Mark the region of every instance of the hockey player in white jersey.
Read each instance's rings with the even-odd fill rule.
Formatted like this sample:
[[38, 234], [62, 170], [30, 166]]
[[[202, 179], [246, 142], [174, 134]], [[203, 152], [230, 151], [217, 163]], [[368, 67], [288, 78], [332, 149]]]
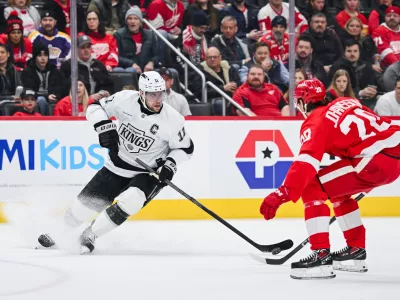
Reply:
[[[109, 156], [104, 166], [83, 189], [65, 215], [65, 221], [68, 225], [77, 226], [90, 219], [96, 212], [100, 214], [80, 236], [81, 253], [93, 252], [96, 238], [105, 234], [125, 222], [129, 216], [134, 215], [164, 187], [166, 179], [171, 180], [177, 170], [177, 166], [190, 158], [194, 149], [193, 143], [184, 127], [184, 118], [170, 106], [162, 101], [165, 94], [165, 82], [158, 72], [150, 71], [141, 74], [139, 80], [139, 92], [128, 90], [119, 92], [92, 104], [88, 107], [86, 115], [87, 119], [94, 127], [99, 136], [99, 142], [101, 146], [109, 149]], [[137, 157], [159, 172], [159, 178], [152, 176], [134, 161]], [[56, 244], [48, 234], [43, 234], [38, 239], [40, 244], [45, 247], [50, 247]], [[115, 117], [119, 126], [109, 119]], [[113, 204], [114, 199], [118, 200]]]

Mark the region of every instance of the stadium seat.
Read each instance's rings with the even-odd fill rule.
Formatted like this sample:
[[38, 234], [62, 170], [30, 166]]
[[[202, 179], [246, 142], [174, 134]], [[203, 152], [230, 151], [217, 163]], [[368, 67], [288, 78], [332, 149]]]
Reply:
[[5, 116], [11, 116], [21, 108], [21, 103], [17, 102], [8, 102], [10, 103], [5, 103], [3, 107], [4, 115]]
[[213, 115], [213, 111], [212, 104], [210, 103], [197, 103], [195, 104], [189, 104], [189, 107], [193, 116], [211, 116]]
[[138, 79], [136, 74], [135, 73], [125, 72], [111, 72], [109, 73], [113, 81], [114, 87], [114, 92], [118, 92], [122, 90], [125, 85], [133, 85], [137, 91], [138, 89]]

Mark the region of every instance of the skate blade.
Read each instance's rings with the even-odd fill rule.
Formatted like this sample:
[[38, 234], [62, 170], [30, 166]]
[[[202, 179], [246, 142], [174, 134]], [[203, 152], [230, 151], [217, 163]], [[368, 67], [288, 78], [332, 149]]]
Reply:
[[364, 273], [368, 271], [368, 268], [365, 262], [365, 260], [351, 260], [349, 261], [333, 261], [333, 269], [335, 270], [349, 272], [353, 272]]
[[80, 254], [82, 255], [86, 255], [91, 253], [90, 249], [86, 246], [84, 246], [82, 245], [80, 249]]
[[336, 275], [331, 265], [328, 266], [323, 266], [311, 268], [306, 268], [292, 269], [290, 276], [291, 278], [299, 280], [313, 280], [328, 279], [332, 279], [336, 277]]

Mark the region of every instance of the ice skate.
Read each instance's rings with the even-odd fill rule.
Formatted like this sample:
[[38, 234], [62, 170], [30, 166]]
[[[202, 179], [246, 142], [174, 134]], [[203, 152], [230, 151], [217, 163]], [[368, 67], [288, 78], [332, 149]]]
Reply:
[[291, 268], [292, 268], [290, 276], [294, 279], [306, 280], [317, 279], [331, 279], [336, 277], [332, 265], [332, 258], [329, 249], [321, 249], [319, 250], [314, 250], [312, 254], [305, 258], [297, 262], [292, 263]]
[[93, 252], [95, 245], [96, 236], [93, 232], [91, 226], [90, 226], [84, 230], [79, 239], [80, 241], [81, 247], [80, 254], [87, 254]]
[[[38, 239], [39, 244], [43, 247], [45, 248], [49, 248], [55, 246], [55, 243], [51, 237], [47, 234], [41, 234]], [[37, 248], [39, 248], [38, 246]]]
[[334, 270], [337, 270], [351, 272], [358, 272], [363, 273], [368, 271], [368, 268], [366, 264], [366, 250], [362, 248], [352, 247], [347, 246], [343, 249], [332, 253], [333, 266]]

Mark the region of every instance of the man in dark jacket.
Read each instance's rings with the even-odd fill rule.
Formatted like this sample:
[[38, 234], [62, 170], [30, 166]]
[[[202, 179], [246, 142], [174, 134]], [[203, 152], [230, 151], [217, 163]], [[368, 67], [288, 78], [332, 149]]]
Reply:
[[240, 39], [244, 41], [249, 44], [254, 43], [262, 37], [263, 33], [260, 31], [258, 31], [258, 17], [257, 19], [258, 10], [254, 7], [245, 2], [245, 0], [233, 0], [231, 5], [226, 7], [220, 11], [220, 15], [221, 21], [225, 16], [230, 16], [234, 17], [237, 21], [237, 25], [238, 29], [236, 35]]
[[[43, 7], [43, 10], [53, 11], [57, 21], [56, 28], [60, 31], [66, 33], [70, 35], [70, 0], [46, 0]], [[82, 31], [85, 20], [85, 12], [83, 7], [78, 3], [76, 4], [77, 10], [77, 26], [78, 32]]]
[[129, 10], [130, 6], [127, 0], [117, 0], [115, 5], [112, 0], [91, 0], [88, 7], [88, 11], [96, 11], [104, 22], [106, 29], [106, 33], [110, 34], [114, 34], [116, 30], [124, 26], [125, 22], [125, 13]]
[[334, 31], [334, 30], [327, 28], [327, 21], [326, 17], [323, 13], [319, 12], [312, 16], [310, 23], [310, 27], [303, 34], [311, 36], [314, 40], [313, 44], [314, 52], [314, 57], [323, 65], [326, 72], [328, 72], [333, 63], [342, 57], [343, 53], [343, 49], [339, 38]]
[[311, 17], [315, 14], [319, 12], [321, 12], [326, 15], [327, 21], [327, 27], [333, 29], [338, 35], [341, 30], [341, 28], [338, 24], [335, 18], [335, 15], [330, 14], [327, 10], [327, 5], [328, 7], [327, 1], [321, 0], [312, 0], [308, 1], [304, 1], [304, 4], [298, 6], [298, 8], [301, 13], [307, 20], [309, 24], [311, 20]]
[[[113, 86], [113, 82], [110, 75], [108, 73], [104, 64], [97, 60], [92, 58], [91, 53], [91, 47], [92, 45], [89, 37], [84, 35], [78, 38], [77, 47], [78, 45], [78, 72], [80, 76], [83, 76], [85, 82], [89, 83], [89, 88], [88, 93], [91, 98], [96, 101], [104, 97], [107, 97], [114, 92]], [[61, 71], [66, 79], [71, 77], [71, 60], [68, 60], [63, 63], [61, 67]]]
[[[206, 56], [206, 60], [200, 64], [199, 69], [205, 74], [206, 80], [212, 82], [219, 88], [230, 96], [232, 97], [233, 94], [240, 85], [240, 79], [237, 70], [230, 66], [228, 62], [222, 59], [220, 51], [215, 47], [211, 47], [207, 49]], [[200, 100], [202, 96], [201, 83], [201, 78], [197, 78], [190, 82], [192, 83], [191, 89]], [[215, 98], [222, 98], [222, 96], [211, 87], [207, 87], [208, 100]]]
[[248, 45], [241, 40], [237, 37], [235, 35], [238, 29], [237, 22], [235, 18], [231, 16], [225, 16], [221, 23], [221, 29], [222, 35], [214, 37], [211, 42], [211, 45], [218, 48], [222, 55], [222, 59], [228, 61], [229, 64], [234, 67], [238, 70], [241, 66], [247, 63], [251, 59], [249, 54]]
[[28, 62], [28, 66], [21, 72], [21, 81], [24, 88], [28, 88], [34, 90], [37, 96], [37, 104], [41, 114], [46, 116], [48, 113], [48, 102], [55, 103], [67, 95], [67, 87], [63, 85], [64, 81], [61, 73], [57, 68], [49, 62], [49, 48], [40, 43], [38, 44], [34, 44], [33, 49], [33, 57]]
[[360, 53], [359, 44], [353, 40], [347, 40], [345, 46], [345, 51], [344, 56], [333, 65], [329, 73], [329, 80], [331, 81], [336, 71], [340, 69], [346, 70], [349, 73], [353, 90], [357, 99], [360, 99], [363, 105], [373, 109], [377, 101], [376, 97], [378, 88], [377, 73], [372, 69], [372, 65], [370, 63], [360, 60]]
[[117, 68], [114, 68], [114, 71], [122, 71], [138, 73], [139, 74], [146, 71], [153, 71], [158, 62], [158, 45], [154, 33], [150, 30], [142, 28], [143, 17], [139, 7], [135, 6], [128, 10], [125, 16], [126, 23], [124, 27], [119, 29], [114, 35], [118, 45], [118, 50], [119, 64]]

